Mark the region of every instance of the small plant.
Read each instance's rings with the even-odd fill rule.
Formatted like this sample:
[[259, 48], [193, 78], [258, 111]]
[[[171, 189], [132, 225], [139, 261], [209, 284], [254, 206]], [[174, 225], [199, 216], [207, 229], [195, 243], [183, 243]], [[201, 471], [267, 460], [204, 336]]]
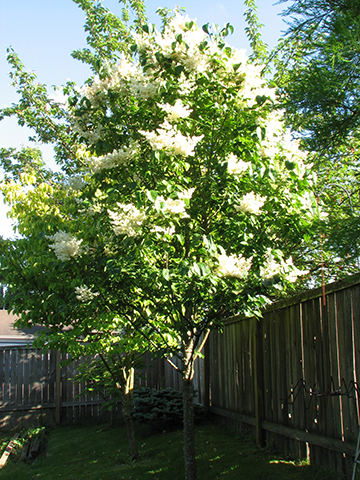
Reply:
[[[140, 388], [135, 391], [134, 395], [132, 413], [133, 419], [140, 423], [146, 423], [151, 425], [155, 430], [172, 429], [181, 428], [182, 424], [183, 414], [182, 393], [171, 388], [167, 388], [159, 390], [148, 388]], [[195, 420], [199, 420], [205, 416], [204, 408], [196, 403], [194, 406]]]

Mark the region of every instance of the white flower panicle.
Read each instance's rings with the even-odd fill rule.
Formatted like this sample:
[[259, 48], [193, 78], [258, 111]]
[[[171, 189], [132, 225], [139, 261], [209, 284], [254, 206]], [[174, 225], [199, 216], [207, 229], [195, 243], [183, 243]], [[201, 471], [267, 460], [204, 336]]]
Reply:
[[[259, 129], [260, 131], [262, 127], [265, 131], [265, 138], [261, 139], [260, 154], [262, 157], [270, 159], [270, 164], [278, 170], [279, 170], [279, 163], [276, 159], [280, 156], [293, 164], [293, 172], [301, 178], [304, 176], [306, 170], [305, 163], [307, 153], [300, 150], [300, 146], [299, 141], [293, 139], [290, 131], [285, 130], [283, 122], [281, 118], [282, 112], [280, 111], [273, 111], [260, 121]], [[282, 165], [282, 170], [285, 170]], [[259, 132], [259, 138], [261, 135]]]
[[179, 99], [177, 99], [174, 105], [166, 104], [160, 104], [159, 106], [167, 113], [167, 117], [170, 122], [174, 121], [178, 121], [179, 119], [186, 118], [191, 114], [192, 110], [187, 106], [183, 105], [182, 101]]
[[168, 198], [166, 201], [162, 195], [156, 198], [155, 204], [155, 208], [158, 210], [162, 210], [163, 212], [167, 212], [171, 214], [179, 214], [184, 217], [188, 217], [188, 215], [186, 211], [186, 205], [184, 200], [182, 199], [176, 199]]
[[78, 176], [72, 176], [67, 178], [66, 183], [66, 184], [71, 190], [76, 191], [81, 191], [84, 187], [86, 184], [86, 183], [85, 179], [81, 176], [77, 175]]
[[182, 134], [166, 121], [154, 132], [139, 131], [149, 142], [153, 150], [163, 151], [168, 155], [178, 155], [186, 157], [195, 155], [195, 146], [202, 140], [203, 136], [193, 137], [186, 136]]
[[97, 172], [101, 171], [103, 169], [110, 169], [122, 165], [126, 164], [137, 154], [138, 150], [138, 146], [136, 142], [130, 142], [130, 144], [127, 148], [126, 146], [121, 149], [115, 150], [113, 152], [103, 155], [99, 157], [93, 156], [84, 159], [85, 163], [87, 163], [92, 171]]
[[78, 240], [70, 234], [61, 230], [60, 231], [51, 236], [45, 237], [54, 242], [54, 243], [48, 246], [55, 251], [54, 252], [58, 260], [63, 261], [67, 261], [81, 254], [81, 246], [82, 240]]
[[155, 205], [156, 210], [162, 210], [163, 212], [167, 212], [171, 214], [178, 214], [185, 218], [190, 217], [186, 211], [186, 200], [190, 200], [195, 189], [196, 188], [193, 188], [177, 193], [178, 199], [169, 198], [165, 200], [163, 196], [161, 195], [156, 198]]
[[[159, 49], [165, 57], [174, 59], [183, 64], [189, 72], [202, 72], [206, 70], [207, 64], [207, 56], [202, 53], [198, 46], [207, 39], [207, 34], [196, 26], [194, 22], [190, 30], [186, 24], [192, 21], [186, 16], [184, 16], [177, 11], [175, 15], [169, 22], [162, 33], [157, 32], [153, 35], [147, 35], [141, 34], [135, 35], [135, 39], [138, 46], [139, 50], [146, 51], [149, 56], [150, 52], [155, 58], [155, 51]], [[174, 44], [174, 40], [181, 34], [182, 41]]]
[[146, 217], [145, 213], [143, 211], [139, 211], [133, 204], [127, 204], [127, 205], [118, 203], [117, 205], [119, 210], [115, 211], [108, 210], [109, 216], [113, 225], [113, 228], [115, 235], [120, 235], [135, 236], [139, 235], [143, 223]]
[[235, 206], [236, 210], [244, 212], [244, 213], [259, 214], [261, 208], [264, 204], [266, 200], [266, 197], [262, 197], [259, 195], [254, 194], [254, 192], [248, 192], [250, 193], [244, 195], [240, 201], [240, 204]]
[[181, 192], [178, 192], [178, 198], [181, 199], [191, 199], [193, 194], [195, 190], [195, 188], [190, 188], [192, 189], [185, 190]]
[[176, 231], [174, 226], [168, 227], [163, 227], [156, 225], [151, 230], [151, 232], [161, 234], [171, 235], [171, 236], [175, 234], [175, 230]]
[[241, 160], [239, 160], [237, 156], [232, 153], [227, 157], [228, 168], [227, 168], [229, 173], [235, 175], [241, 175], [245, 173], [249, 168], [252, 164], [249, 162], [245, 162]]
[[100, 294], [100, 292], [92, 292], [91, 288], [90, 288], [85, 285], [83, 285], [79, 287], [75, 287], [75, 292], [77, 300], [81, 301], [82, 302], [87, 302], [92, 300]]
[[286, 262], [282, 258], [279, 263], [276, 259], [269, 248], [266, 255], [266, 260], [265, 265], [260, 268], [260, 274], [261, 278], [267, 280], [271, 279], [276, 276], [279, 276], [292, 283], [297, 280], [298, 276], [305, 275], [310, 272], [306, 270], [301, 271], [297, 267], [293, 265], [293, 261], [291, 256]]
[[90, 116], [86, 114], [84, 114], [80, 117], [72, 115], [72, 127], [74, 132], [78, 133], [80, 137], [81, 137], [91, 144], [93, 145], [103, 138], [103, 133], [104, 129], [102, 125], [98, 124], [93, 126]]
[[246, 278], [251, 267], [252, 261], [252, 257], [247, 259], [240, 255], [240, 256], [231, 255], [229, 256], [224, 253], [217, 257], [219, 264], [217, 271], [220, 276], [224, 276], [242, 278]]
[[100, 105], [102, 100], [105, 98], [109, 91], [121, 93], [126, 95], [130, 92], [140, 98], [152, 98], [158, 91], [163, 82], [161, 79], [152, 79], [152, 81], [144, 74], [139, 64], [135, 64], [127, 59], [123, 57], [110, 74], [101, 79], [96, 75], [91, 86], [87, 86], [83, 89], [83, 93], [90, 101], [95, 106]]

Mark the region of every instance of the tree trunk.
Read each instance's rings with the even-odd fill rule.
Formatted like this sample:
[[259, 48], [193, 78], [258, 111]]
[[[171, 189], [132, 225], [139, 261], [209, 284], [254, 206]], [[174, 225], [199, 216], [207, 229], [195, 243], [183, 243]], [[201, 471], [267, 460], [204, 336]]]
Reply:
[[126, 382], [126, 386], [124, 392], [122, 404], [122, 411], [126, 429], [129, 444], [130, 448], [130, 454], [133, 460], [139, 459], [139, 454], [135, 438], [135, 434], [133, 424], [131, 413], [132, 402], [133, 396], [134, 372], [134, 368], [131, 368], [127, 375]]
[[183, 424], [184, 446], [185, 474], [185, 480], [197, 480], [195, 452], [194, 416], [193, 395], [194, 389], [192, 379], [190, 379], [184, 374], [182, 382], [183, 408]]

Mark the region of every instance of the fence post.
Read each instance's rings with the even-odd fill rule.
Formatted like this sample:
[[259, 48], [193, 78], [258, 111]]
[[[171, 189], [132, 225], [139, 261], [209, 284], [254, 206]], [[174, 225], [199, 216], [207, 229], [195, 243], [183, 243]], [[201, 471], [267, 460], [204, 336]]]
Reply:
[[56, 353], [56, 373], [55, 394], [55, 420], [56, 424], [60, 424], [61, 416], [61, 369], [60, 364], [61, 356], [61, 352], [57, 350]]
[[255, 325], [254, 330], [254, 386], [255, 408], [255, 419], [256, 441], [257, 445], [261, 446], [265, 446], [265, 438], [264, 431], [262, 428], [262, 422], [264, 419], [264, 379], [263, 356], [263, 344], [262, 340], [263, 336], [262, 327], [263, 320], [254, 318]]

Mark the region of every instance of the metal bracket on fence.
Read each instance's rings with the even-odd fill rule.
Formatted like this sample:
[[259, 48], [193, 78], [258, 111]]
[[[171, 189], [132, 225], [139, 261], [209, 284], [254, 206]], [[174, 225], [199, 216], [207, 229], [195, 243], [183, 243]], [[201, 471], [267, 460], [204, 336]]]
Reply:
[[343, 395], [349, 398], [354, 398], [354, 394], [356, 391], [360, 396], [360, 390], [356, 382], [352, 381], [351, 380], [347, 386], [346, 380], [342, 378], [340, 386], [337, 388], [335, 388], [335, 384], [332, 376], [330, 380], [328, 389], [324, 392], [320, 391], [315, 383], [313, 387], [309, 387], [305, 379], [300, 379], [292, 390], [290, 394], [284, 399], [280, 399], [283, 404], [294, 404], [301, 390], [304, 390], [306, 394], [310, 396], [310, 400], [308, 406], [304, 407], [309, 410], [313, 397], [325, 397], [325, 406], [328, 397], [341, 396]]

